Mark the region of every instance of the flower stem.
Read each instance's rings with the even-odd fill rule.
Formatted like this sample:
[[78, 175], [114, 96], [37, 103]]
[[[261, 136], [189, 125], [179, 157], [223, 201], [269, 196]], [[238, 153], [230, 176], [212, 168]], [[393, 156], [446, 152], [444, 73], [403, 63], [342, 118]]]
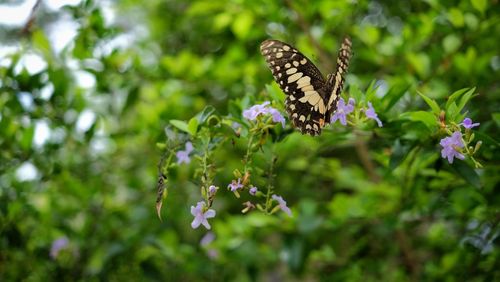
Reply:
[[248, 169], [248, 166], [250, 162], [251, 158], [250, 158], [252, 151], [253, 140], [255, 135], [252, 131], [250, 134], [250, 136], [247, 144], [247, 148], [246, 153], [244, 159], [244, 172], [243, 174], [245, 175]]
[[272, 158], [271, 159], [271, 164], [269, 169], [268, 180], [267, 191], [266, 195], [266, 199], [265, 210], [267, 214], [270, 214], [269, 209], [271, 206], [271, 202], [270, 198], [273, 191], [274, 185], [273, 187], [274, 171], [274, 166], [277, 160], [277, 157], [273, 154]]

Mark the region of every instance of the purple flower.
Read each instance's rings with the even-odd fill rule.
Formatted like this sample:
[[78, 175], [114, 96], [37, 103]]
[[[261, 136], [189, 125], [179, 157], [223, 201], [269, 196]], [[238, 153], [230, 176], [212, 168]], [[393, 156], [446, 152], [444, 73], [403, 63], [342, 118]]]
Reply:
[[462, 125], [467, 129], [472, 129], [470, 128], [476, 127], [480, 125], [480, 123], [473, 123], [473, 121], [469, 118], [465, 118], [461, 124]]
[[291, 217], [292, 217], [292, 215], [291, 210], [287, 207], [286, 202], [281, 196], [276, 195], [272, 195], [272, 198], [277, 201], [281, 210], [286, 213]]
[[228, 188], [230, 188], [232, 192], [237, 191], [235, 190], [239, 189], [243, 187], [243, 184], [241, 184], [241, 178], [238, 178], [237, 182], [236, 180], [232, 180], [232, 183], [228, 185]]
[[211, 243], [215, 238], [215, 234], [213, 232], [209, 231], [204, 235], [200, 241], [200, 245], [203, 246], [205, 246]]
[[337, 104], [337, 109], [334, 114], [333, 114], [331, 123], [334, 123], [335, 121], [339, 120], [342, 125], [347, 125], [346, 116], [348, 114], [354, 111], [354, 107], [355, 101], [353, 98], [350, 98], [347, 105], [345, 103], [344, 99], [340, 98]]
[[255, 196], [258, 190], [257, 187], [253, 186], [251, 186], [249, 192], [252, 196]]
[[176, 153], [177, 160], [177, 164], [180, 164], [185, 163], [189, 164], [190, 162], [189, 154], [193, 151], [193, 147], [192, 143], [188, 141], [185, 145], [185, 150], [181, 150]]
[[52, 259], [56, 259], [60, 251], [64, 249], [69, 245], [69, 241], [68, 238], [64, 237], [61, 237], [53, 241], [50, 251], [50, 256]]
[[243, 111], [243, 117], [249, 120], [255, 120], [259, 115], [264, 114], [269, 114], [272, 116], [273, 122], [278, 123], [279, 121], [282, 125], [284, 129], [285, 125], [285, 119], [281, 113], [276, 109], [268, 106], [271, 103], [267, 101], [259, 105], [255, 105]]
[[212, 248], [208, 250], [207, 254], [209, 258], [213, 260], [217, 258], [219, 255], [218, 251], [215, 249]]
[[213, 185], [212, 185], [210, 186], [209, 186], [208, 190], [209, 196], [213, 196], [216, 192], [217, 191], [217, 187]]
[[199, 201], [201, 202], [198, 202], [196, 207], [192, 206], [191, 207], [191, 213], [194, 217], [194, 219], [191, 224], [191, 227], [194, 229], [198, 228], [201, 223], [206, 229], [210, 229], [211, 227], [207, 220], [209, 218], [214, 218], [216, 214], [215, 210], [211, 209], [206, 210], [204, 211], [205, 207], [205, 203], [203, 201]]
[[214, 259], [218, 257], [218, 253], [217, 250], [209, 246], [207, 246], [215, 240], [215, 235], [214, 233], [209, 231], [204, 235], [200, 241], [200, 246], [206, 248], [207, 255], [210, 259]]
[[268, 101], [265, 102], [259, 105], [255, 105], [243, 111], [243, 117], [249, 120], [254, 120], [256, 119], [258, 115], [267, 113], [267, 108], [265, 107], [271, 103]]
[[381, 121], [378, 117], [378, 116], [373, 107], [371, 103], [372, 102], [368, 102], [368, 109], [365, 110], [365, 113], [368, 118], [376, 120], [377, 123], [379, 127], [382, 127], [383, 125]]
[[448, 137], [441, 139], [440, 144], [443, 148], [442, 147], [441, 153], [442, 157], [448, 159], [449, 163], [453, 163], [453, 158], [455, 157], [462, 160], [465, 158], [464, 155], [457, 151], [457, 148], [463, 148], [464, 146], [463, 142], [462, 141], [462, 135], [460, 131], [455, 131], [452, 135], [451, 137]]
[[283, 128], [285, 128], [285, 119], [277, 109], [273, 108], [269, 108], [268, 111], [272, 116], [273, 122], [277, 123], [279, 122], [281, 123]]

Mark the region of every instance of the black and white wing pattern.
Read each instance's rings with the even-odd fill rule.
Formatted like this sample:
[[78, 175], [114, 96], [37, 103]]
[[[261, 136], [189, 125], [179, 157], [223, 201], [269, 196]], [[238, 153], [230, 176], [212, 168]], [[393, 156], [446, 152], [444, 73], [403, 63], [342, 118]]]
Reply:
[[304, 134], [317, 135], [321, 134], [321, 130], [324, 125], [329, 123], [332, 115], [337, 108], [337, 104], [343, 85], [343, 75], [347, 70], [351, 54], [351, 43], [349, 39], [345, 38], [339, 51], [336, 72], [333, 74], [329, 74], [326, 80], [316, 66], [305, 56], [296, 49], [288, 44], [277, 40], [267, 40], [261, 43], [260, 50], [273, 74], [276, 81], [287, 96], [285, 103], [288, 114], [294, 125]]

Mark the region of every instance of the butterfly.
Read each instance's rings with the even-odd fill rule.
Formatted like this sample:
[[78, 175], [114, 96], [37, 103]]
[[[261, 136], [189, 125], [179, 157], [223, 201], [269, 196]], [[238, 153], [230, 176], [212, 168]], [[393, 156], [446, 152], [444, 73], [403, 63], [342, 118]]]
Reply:
[[344, 82], [344, 75], [347, 71], [351, 55], [351, 43], [350, 39], [346, 37], [343, 41], [338, 55], [335, 73], [328, 74], [326, 80], [316, 66], [304, 55], [291, 45], [277, 40], [266, 40], [260, 44], [260, 52], [265, 58], [268, 65], [271, 70], [275, 80], [287, 96], [285, 102], [286, 110], [295, 127], [299, 129], [302, 134], [320, 135], [323, 127], [330, 122], [331, 117], [337, 108], [337, 103], [340, 97]]

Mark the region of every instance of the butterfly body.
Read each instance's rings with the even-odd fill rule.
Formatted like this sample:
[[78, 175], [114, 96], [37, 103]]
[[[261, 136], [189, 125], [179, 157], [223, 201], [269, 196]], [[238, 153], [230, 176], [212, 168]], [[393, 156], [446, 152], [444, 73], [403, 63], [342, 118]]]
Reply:
[[267, 40], [261, 43], [260, 50], [273, 74], [275, 80], [287, 96], [285, 103], [286, 109], [289, 116], [294, 125], [304, 134], [317, 135], [321, 134], [322, 127], [330, 122], [330, 118], [336, 109], [338, 100], [343, 86], [343, 75], [347, 70], [349, 61], [351, 54], [351, 43], [349, 39], [345, 38], [340, 49], [335, 73], [329, 74], [326, 80], [316, 66], [305, 56], [292, 46], [283, 42], [276, 40]]

